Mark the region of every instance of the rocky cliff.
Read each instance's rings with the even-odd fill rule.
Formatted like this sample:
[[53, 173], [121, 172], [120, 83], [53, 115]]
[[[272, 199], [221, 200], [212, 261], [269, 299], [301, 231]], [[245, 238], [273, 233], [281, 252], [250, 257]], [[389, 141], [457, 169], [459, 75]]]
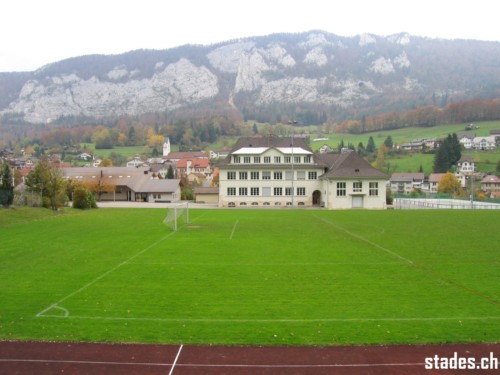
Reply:
[[498, 97], [500, 93], [500, 43], [456, 40], [436, 40], [401, 34], [384, 37], [369, 34], [346, 38], [319, 31], [300, 34], [281, 34], [231, 41], [211, 46], [187, 46], [161, 51], [141, 50], [113, 56], [89, 56], [77, 57], [51, 64], [36, 71], [19, 74], [0, 73], [0, 112], [4, 123], [13, 122], [46, 123], [72, 118], [100, 119], [126, 115], [135, 116], [150, 113], [167, 112], [205, 105], [223, 109], [225, 105], [250, 116], [270, 108], [277, 112], [319, 111], [329, 118], [345, 113], [360, 115], [379, 111], [410, 108], [422, 104], [445, 104], [451, 100]]

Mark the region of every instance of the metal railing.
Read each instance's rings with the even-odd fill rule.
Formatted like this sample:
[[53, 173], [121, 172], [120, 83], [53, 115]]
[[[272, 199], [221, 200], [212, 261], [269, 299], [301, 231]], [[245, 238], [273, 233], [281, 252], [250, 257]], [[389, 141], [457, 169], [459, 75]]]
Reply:
[[496, 203], [477, 201], [472, 201], [456, 199], [443, 198], [395, 198], [392, 206], [396, 209], [500, 209], [500, 204]]

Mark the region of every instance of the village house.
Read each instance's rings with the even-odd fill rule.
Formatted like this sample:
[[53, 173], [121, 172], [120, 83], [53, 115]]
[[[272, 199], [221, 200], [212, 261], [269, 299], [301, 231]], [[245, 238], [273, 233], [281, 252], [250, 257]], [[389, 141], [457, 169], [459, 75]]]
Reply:
[[397, 194], [409, 194], [413, 191], [422, 189], [425, 178], [424, 173], [393, 173], [390, 180], [390, 188], [392, 193]]
[[457, 136], [457, 137], [460, 143], [463, 145], [464, 149], [469, 150], [473, 148], [473, 141], [475, 137], [475, 134], [461, 134]]
[[481, 190], [485, 192], [487, 196], [492, 197], [496, 197], [500, 192], [500, 178], [494, 175], [487, 175], [489, 176], [485, 176], [481, 182]]
[[217, 187], [197, 187], [199, 188], [194, 188], [193, 192], [195, 197], [195, 203], [218, 204], [219, 198], [219, 188]]
[[485, 136], [481, 137], [475, 137], [473, 140], [473, 145], [474, 149], [479, 150], [486, 151], [495, 150], [496, 148], [496, 136]]
[[111, 187], [109, 192], [105, 192], [100, 196], [100, 200], [115, 201], [165, 202], [176, 202], [180, 200], [181, 193], [180, 189], [179, 180], [154, 178], [152, 173], [148, 167], [139, 167], [135, 168], [125, 167], [102, 167], [98, 168], [78, 167], [61, 168], [66, 179], [71, 179], [88, 185], [93, 183]]
[[177, 175], [180, 176], [182, 175], [187, 176], [193, 173], [203, 174], [206, 178], [212, 174], [212, 170], [208, 158], [183, 158], [178, 161], [176, 165], [177, 171]]
[[219, 207], [254, 206], [321, 206], [330, 209], [348, 209], [355, 208], [386, 209], [386, 183], [388, 176], [373, 167], [355, 152], [348, 151], [341, 154], [314, 154], [302, 137], [250, 137], [240, 138], [227, 157], [218, 166], [220, 170], [219, 181]]
[[329, 145], [325, 144], [319, 148], [319, 153], [323, 154], [324, 153], [328, 153], [333, 152], [333, 150]]
[[445, 174], [446, 173], [433, 173], [429, 175], [428, 182], [427, 186], [423, 189], [430, 193], [437, 193], [438, 186], [439, 182], [441, 179]]
[[462, 156], [460, 160], [457, 162], [457, 166], [455, 174], [460, 183], [462, 187], [467, 187], [467, 179], [471, 178], [475, 173], [475, 164], [473, 158], [470, 156]]

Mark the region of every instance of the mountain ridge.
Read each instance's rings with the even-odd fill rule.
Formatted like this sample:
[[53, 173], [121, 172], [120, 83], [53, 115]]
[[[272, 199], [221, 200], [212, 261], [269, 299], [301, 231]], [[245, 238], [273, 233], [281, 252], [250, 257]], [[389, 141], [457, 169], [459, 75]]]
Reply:
[[3, 123], [28, 123], [37, 124], [73, 122], [77, 121], [90, 123], [125, 116], [141, 116], [153, 113], [177, 114], [189, 109], [189, 116], [202, 115], [204, 110], [223, 114], [231, 111], [242, 119], [257, 118], [271, 123], [283, 115], [309, 123], [339, 120], [387, 111], [409, 109], [428, 104], [443, 106], [452, 101], [500, 97], [500, 43], [469, 40], [430, 39], [403, 33], [386, 36], [367, 34], [345, 37], [317, 30], [294, 34], [283, 33], [231, 40], [210, 45], [186, 45], [164, 50], [136, 50], [116, 55], [89, 55], [70, 58], [49, 64], [32, 72], [0, 73], [0, 116]]

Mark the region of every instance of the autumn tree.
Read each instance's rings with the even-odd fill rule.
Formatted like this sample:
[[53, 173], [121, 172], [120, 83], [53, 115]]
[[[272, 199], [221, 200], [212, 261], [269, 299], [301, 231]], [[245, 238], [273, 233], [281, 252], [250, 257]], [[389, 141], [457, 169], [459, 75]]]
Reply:
[[148, 134], [148, 140], [147, 144], [149, 148], [154, 149], [154, 148], [158, 149], [162, 149], [163, 145], [163, 144], [165, 141], [165, 137], [161, 135], [157, 134], [153, 132], [153, 133]]
[[97, 126], [94, 131], [92, 135], [92, 140], [95, 144], [96, 149], [109, 149], [113, 148], [113, 141], [111, 133], [109, 129], [103, 126]]
[[67, 201], [66, 188], [66, 184], [61, 169], [51, 166], [46, 158], [42, 158], [36, 165], [34, 169], [27, 175], [25, 183], [27, 188], [27, 191], [38, 195], [41, 197], [43, 207], [46, 207], [55, 210], [65, 205]]
[[463, 190], [459, 180], [453, 173], [449, 172], [444, 175], [439, 181], [437, 191], [439, 193], [445, 193], [449, 194], [453, 197], [455, 197], [463, 195]]
[[105, 158], [99, 163], [99, 167], [109, 167], [113, 166], [113, 163], [111, 159], [109, 158]]
[[98, 197], [98, 201], [100, 201], [103, 194], [110, 193], [114, 192], [116, 188], [115, 184], [106, 180], [102, 170], [101, 169], [99, 178], [90, 181], [86, 181], [84, 184], [85, 187]]
[[384, 166], [385, 162], [385, 155], [387, 154], [388, 150], [387, 146], [383, 143], [378, 150], [377, 157], [375, 161], [375, 167], [380, 170], [382, 170]]

